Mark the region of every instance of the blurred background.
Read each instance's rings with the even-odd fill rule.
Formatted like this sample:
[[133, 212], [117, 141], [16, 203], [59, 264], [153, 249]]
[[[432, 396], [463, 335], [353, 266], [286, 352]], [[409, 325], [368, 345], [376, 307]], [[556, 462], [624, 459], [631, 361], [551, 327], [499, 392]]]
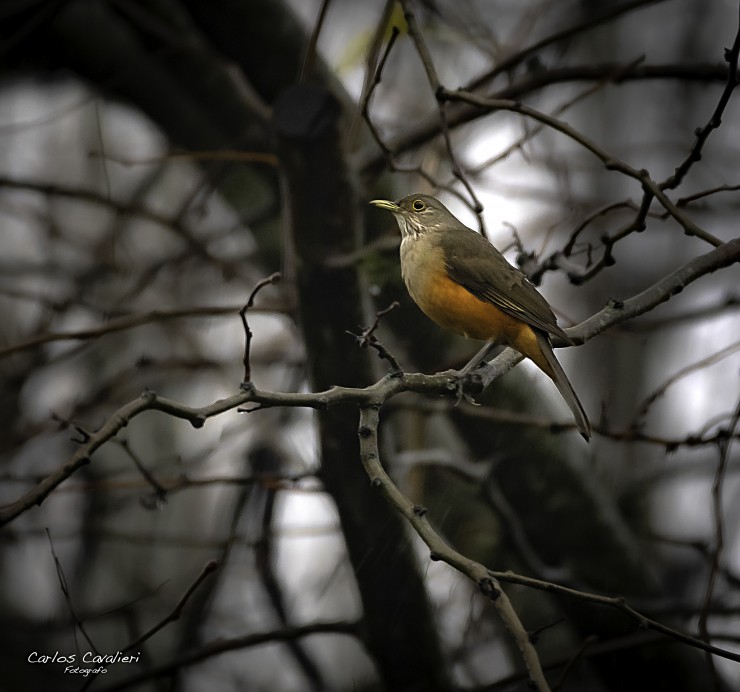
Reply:
[[[258, 281], [279, 270], [283, 280], [260, 291], [250, 315], [252, 380], [264, 391], [309, 391], [372, 384], [388, 367], [353, 338], [395, 299], [401, 305], [382, 319], [376, 335], [406, 370], [430, 373], [464, 364], [480, 345], [442, 332], [412, 304], [399, 277], [397, 228], [392, 216], [367, 206], [367, 200], [431, 192], [532, 276], [566, 328], [643, 291], [714, 247], [685, 231], [656, 201], [643, 213], [640, 182], [611, 169], [562, 132], [511, 112], [445, 104], [449, 145], [440, 124], [440, 108], [400, 5], [380, 0], [16, 0], [0, 6], [0, 463], [0, 503], [11, 506], [59, 468], [121, 407], [147, 390], [196, 408], [239, 392], [245, 336], [238, 313]], [[0, 533], [1, 690], [527, 690], [524, 665], [490, 602], [465, 577], [436, 561], [367, 480], [358, 457], [356, 407], [342, 406], [321, 413], [296, 407], [221, 413], [200, 428], [156, 411], [137, 416], [42, 502], [14, 516]], [[385, 403], [380, 433], [383, 465], [453, 547], [492, 569], [520, 573], [589, 593], [623, 596], [640, 614], [740, 653], [740, 556], [738, 264], [702, 277], [661, 305], [558, 354], [596, 429], [590, 446], [581, 441], [555, 388], [533, 365], [524, 362], [492, 384], [475, 405], [405, 393]], [[690, 154], [697, 134], [712, 118], [731, 74], [725, 56], [739, 32], [737, 1], [417, 0], [410, 4], [442, 86], [520, 102], [558, 118], [621, 161], [663, 183]], [[561, 690], [740, 690], [740, 664], [672, 640], [592, 601], [503, 584], [539, 652], [551, 685]], [[665, 192], [685, 216], [723, 243], [735, 237], [740, 199], [740, 104], [733, 94], [700, 156]], [[65, 663], [29, 663], [47, 655], [115, 654], [129, 649], [136, 662], [112, 664], [98, 677], [64, 672]]]

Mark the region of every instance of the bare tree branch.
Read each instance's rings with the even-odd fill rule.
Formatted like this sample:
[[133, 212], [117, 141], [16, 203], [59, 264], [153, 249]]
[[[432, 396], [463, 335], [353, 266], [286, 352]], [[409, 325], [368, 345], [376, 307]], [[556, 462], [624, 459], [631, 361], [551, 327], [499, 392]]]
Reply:
[[316, 623], [230, 638], [220, 638], [200, 648], [183, 654], [174, 659], [127, 678], [115, 684], [102, 688], [100, 692], [116, 692], [136, 686], [143, 682], [159, 678], [224, 653], [258, 646], [266, 643], [281, 642], [317, 634], [343, 634], [356, 637], [359, 629], [359, 623], [351, 623], [340, 621]]
[[738, 60], [740, 56], [740, 7], [739, 10], [739, 26], [732, 47], [725, 50], [725, 59], [729, 66], [727, 82], [713, 113], [707, 124], [703, 127], [696, 130], [696, 139], [688, 155], [684, 160], [675, 170], [673, 174], [660, 185], [661, 189], [674, 189], [679, 186], [693, 165], [701, 159], [703, 149], [705, 144], [712, 132], [720, 127], [723, 115], [738, 81]]
[[[40, 505], [57, 486], [90, 461], [91, 455], [108, 440], [112, 438], [134, 418], [146, 410], [156, 410], [188, 421], [196, 428], [202, 427], [208, 418], [250, 403], [258, 405], [253, 410], [276, 406], [297, 406], [322, 410], [338, 404], [362, 404], [380, 399], [386, 401], [400, 392], [409, 391], [425, 394], [457, 395], [459, 379], [454, 371], [433, 375], [404, 373], [389, 375], [366, 388], [334, 387], [320, 393], [290, 393], [264, 392], [252, 387], [243, 392], [200, 408], [189, 407], [158, 396], [152, 392], [145, 392], [137, 399], [124, 405], [97, 431], [91, 435], [68, 461], [20, 499], [0, 510], [0, 527], [35, 505]], [[575, 327], [565, 330], [575, 344], [580, 344], [611, 327], [644, 313], [672, 297], [698, 278], [740, 260], [740, 237], [696, 258], [641, 293], [623, 302], [613, 303]], [[521, 355], [508, 347], [480, 372], [483, 387], [504, 374], [521, 360]], [[472, 393], [480, 388], [481, 384], [467, 382], [466, 386]]]
[[426, 509], [413, 503], [403, 495], [385, 471], [380, 461], [377, 433], [381, 400], [377, 400], [361, 407], [358, 433], [360, 441], [360, 459], [373, 485], [377, 486], [389, 502], [406, 518], [429, 549], [431, 560], [442, 560], [471, 579], [492, 602], [519, 650], [528, 671], [531, 683], [540, 692], [549, 692], [550, 688], [545, 676], [537, 653], [527, 632], [507, 596], [497, 581], [484, 566], [462, 555], [446, 544], [433, 528], [426, 517]]

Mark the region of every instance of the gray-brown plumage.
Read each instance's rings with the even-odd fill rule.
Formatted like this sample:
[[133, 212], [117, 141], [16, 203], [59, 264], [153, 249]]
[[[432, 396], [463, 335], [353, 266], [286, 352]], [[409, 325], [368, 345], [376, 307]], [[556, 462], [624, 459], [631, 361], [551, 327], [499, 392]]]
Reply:
[[427, 315], [441, 326], [459, 334], [512, 347], [530, 359], [552, 379], [572, 412], [578, 428], [586, 440], [590, 439], [590, 424], [581, 403], [553, 352], [550, 335], [572, 342], [559, 326], [548, 303], [521, 271], [511, 265], [490, 242], [464, 225], [438, 200], [428, 195], [414, 194], [396, 203], [377, 199], [370, 204], [392, 211], [397, 220], [402, 234], [401, 251], [402, 275], [412, 298]]

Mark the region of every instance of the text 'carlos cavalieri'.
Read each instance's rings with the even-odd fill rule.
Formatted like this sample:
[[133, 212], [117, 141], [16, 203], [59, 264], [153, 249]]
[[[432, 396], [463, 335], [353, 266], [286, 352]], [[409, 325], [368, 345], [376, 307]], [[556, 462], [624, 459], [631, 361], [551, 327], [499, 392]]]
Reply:
[[[76, 674], [84, 676], [102, 674], [107, 673], [106, 665], [117, 664], [137, 663], [140, 658], [140, 652], [133, 654], [127, 654], [117, 651], [113, 654], [101, 654], [89, 651], [83, 653], [80, 658], [78, 666], [78, 657], [78, 653], [61, 654], [57, 651], [53, 654], [41, 654], [35, 650], [29, 654], [27, 659], [30, 664], [48, 664], [52, 663], [67, 664], [64, 670], [65, 674]], [[84, 667], [86, 664], [96, 666], [96, 668]]]
[[[83, 653], [80, 662], [93, 664], [97, 665], [101, 664], [132, 663], [138, 662], [140, 657], [140, 652], [125, 655], [119, 651], [114, 654], [99, 654], [88, 651]], [[78, 654], [72, 654], [62, 655], [57, 651], [52, 655], [42, 654], [35, 651], [30, 654], [27, 659], [29, 663], [67, 663], [71, 664], [76, 663]]]

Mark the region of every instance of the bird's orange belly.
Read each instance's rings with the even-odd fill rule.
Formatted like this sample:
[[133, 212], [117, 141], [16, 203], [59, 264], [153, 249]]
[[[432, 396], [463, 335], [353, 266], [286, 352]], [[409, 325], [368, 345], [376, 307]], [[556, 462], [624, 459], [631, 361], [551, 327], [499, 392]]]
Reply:
[[522, 328], [529, 328], [523, 322], [512, 317], [502, 311], [491, 303], [480, 300], [459, 284], [449, 279], [445, 273], [434, 277], [428, 277], [424, 287], [416, 296], [414, 291], [412, 296], [423, 312], [443, 328], [465, 336], [482, 340], [495, 340], [503, 344], [514, 344], [520, 340]]

